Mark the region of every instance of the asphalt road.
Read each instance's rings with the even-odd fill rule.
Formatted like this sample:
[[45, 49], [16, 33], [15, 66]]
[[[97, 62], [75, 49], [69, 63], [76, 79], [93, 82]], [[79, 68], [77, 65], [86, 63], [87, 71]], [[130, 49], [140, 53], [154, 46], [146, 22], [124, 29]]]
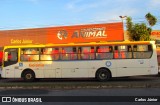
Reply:
[[[95, 79], [80, 79], [82, 78], [76, 79], [41, 79], [37, 81], [31, 83], [46, 83], [58, 84], [58, 83], [62, 84], [65, 83], [63, 84], [67, 83], [80, 84], [93, 84], [91, 83], [98, 84], [120, 84], [127, 83], [125, 84], [130, 83], [160, 83], [160, 76], [137, 76], [133, 77], [124, 77], [116, 78], [112, 78], [108, 81], [102, 82], [100, 82]], [[24, 79], [4, 79], [0, 78], [0, 83], [4, 83], [8, 84], [13, 83], [27, 83], [22, 80]], [[32, 82], [28, 82], [30, 83]]]
[[[97, 80], [91, 79], [65, 79], [42, 79], [31, 84], [45, 84], [43, 85], [52, 84], [57, 84], [55, 85], [63, 84], [67, 85], [74, 84], [78, 84], [80, 85], [84, 84], [88, 84], [89, 87], [85, 88], [86, 87], [80, 88], [69, 88], [61, 89], [63, 88], [58, 89], [48, 88], [40, 88], [33, 89], [35, 88], [25, 89], [16, 89], [18, 88], [10, 89], [11, 88], [0, 89], [0, 96], [13, 96], [11, 97], [18, 96], [25, 96], [23, 97], [32, 96], [36, 97], [41, 96], [39, 97], [47, 96], [45, 97], [52, 96], [62, 96], [62, 97], [63, 98], [67, 98], [63, 96], [95, 96], [98, 98], [101, 96], [110, 96], [108, 97], [114, 96], [113, 99], [118, 97], [114, 97], [119, 95], [118, 99], [119, 98], [124, 96], [131, 97], [134, 99], [135, 95], [137, 97], [145, 96], [150, 97], [160, 96], [160, 91], [159, 87], [154, 88], [152, 87], [145, 88], [141, 87], [129, 88], [123, 88], [122, 86], [126, 85], [127, 84], [133, 84], [133, 86], [139, 84], [138, 86], [145, 83], [148, 84], [160, 84], [160, 77], [156, 76], [137, 76], [139, 77], [119, 78], [114, 78], [109, 81], [105, 82], [98, 82]], [[126, 102], [53, 102], [33, 103], [0, 103], [0, 105], [52, 105], [100, 105], [159, 105], [160, 103], [158, 102], [129, 102], [126, 98]], [[3, 84], [12, 84], [16, 83], [20, 84], [24, 83], [22, 79], [1, 79], [0, 81], [0, 85]], [[97, 84], [103, 86], [114, 85], [119, 86], [121, 87], [116, 88], [108, 87], [110, 88], [92, 88], [93, 84]], [[80, 97], [81, 99], [86, 98], [84, 97]], [[160, 100], [160, 97], [158, 97], [158, 100]], [[31, 83], [27, 83], [25, 84], [29, 84]]]
[[[160, 82], [160, 76], [135, 76], [131, 77], [126, 77], [112, 78], [108, 81], [105, 82], [144, 82], [142, 81], [146, 82], [144, 81], [151, 82]], [[40, 79], [37, 81], [35, 82], [100, 82], [95, 79], [87, 79], [89, 78], [85, 79], [79, 78], [77, 79]], [[16, 79], [14, 78], [10, 79], [6, 79], [0, 78], [0, 83], [3, 82], [7, 83], [8, 82], [24, 82], [23, 79]]]

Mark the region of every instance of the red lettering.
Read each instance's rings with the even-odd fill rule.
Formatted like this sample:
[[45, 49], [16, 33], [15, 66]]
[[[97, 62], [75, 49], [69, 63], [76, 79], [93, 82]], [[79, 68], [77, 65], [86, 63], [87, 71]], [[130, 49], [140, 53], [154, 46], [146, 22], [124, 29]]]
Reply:
[[151, 35], [160, 35], [160, 32], [152, 32]]
[[29, 64], [29, 67], [44, 67], [44, 64]]

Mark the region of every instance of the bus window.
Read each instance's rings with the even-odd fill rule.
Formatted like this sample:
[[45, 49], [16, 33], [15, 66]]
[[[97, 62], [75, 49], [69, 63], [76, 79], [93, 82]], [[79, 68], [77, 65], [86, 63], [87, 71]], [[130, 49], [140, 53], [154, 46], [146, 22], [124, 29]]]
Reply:
[[59, 60], [59, 48], [41, 48], [41, 51], [40, 60]]
[[114, 54], [114, 58], [117, 59], [128, 59], [132, 58], [132, 49], [131, 45], [118, 45], [120, 46], [115, 46]]
[[18, 49], [6, 49], [4, 55], [5, 53], [4, 62], [4, 66], [8, 66], [14, 64], [18, 62]]
[[135, 49], [133, 53], [134, 58], [141, 59], [146, 59], [151, 57], [153, 50], [151, 45], [134, 45], [133, 48]]
[[96, 48], [96, 59], [112, 59], [113, 57], [113, 51], [112, 46], [99, 46], [97, 47]]
[[52, 48], [52, 60], [59, 60], [60, 59], [60, 55], [59, 48]]
[[130, 45], [120, 45], [122, 46], [118, 46], [119, 54], [119, 58], [124, 59], [132, 58], [132, 49]]
[[83, 60], [87, 59], [85, 60], [89, 59], [87, 60], [94, 59], [95, 59], [94, 47], [82, 47], [80, 48], [81, 50], [80, 54], [81, 52], [81, 59], [85, 59]]
[[52, 54], [52, 48], [41, 48], [41, 54]]
[[114, 49], [114, 58], [117, 59], [119, 58], [118, 47], [119, 46], [115, 46]]
[[23, 48], [25, 49], [21, 49], [21, 61], [32, 61], [39, 60], [39, 48]]
[[62, 60], [76, 60], [77, 58], [77, 52], [76, 47], [64, 47], [66, 48], [62, 48], [62, 51], [61, 56]]

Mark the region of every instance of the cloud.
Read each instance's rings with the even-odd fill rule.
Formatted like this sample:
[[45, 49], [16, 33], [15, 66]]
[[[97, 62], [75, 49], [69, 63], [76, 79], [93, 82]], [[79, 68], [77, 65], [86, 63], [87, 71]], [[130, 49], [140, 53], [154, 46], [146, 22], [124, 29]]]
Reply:
[[128, 9], [124, 9], [120, 10], [120, 8], [115, 8], [117, 9], [113, 9], [111, 10], [106, 12], [96, 13], [92, 20], [95, 21], [100, 21], [104, 22], [102, 21], [108, 22], [121, 21], [121, 18], [118, 16], [132, 16], [138, 12], [138, 10], [129, 8]]
[[137, 0], [74, 0], [72, 1], [66, 4], [68, 5], [66, 5], [67, 9], [68, 9], [75, 12], [82, 12], [87, 10], [96, 9], [107, 7], [118, 6], [114, 8], [124, 7], [128, 7], [128, 4], [132, 4], [133, 2], [137, 2]]
[[66, 7], [68, 8], [66, 9], [72, 9], [76, 8], [76, 5], [82, 1], [84, 0], [74, 0], [72, 1], [68, 3], [67, 3]]
[[91, 0], [91, 1], [88, 0], [88, 1], [90, 2], [86, 2], [87, 0], [73, 0], [75, 1], [72, 1], [66, 4], [68, 5], [66, 5], [67, 9], [68, 9], [74, 12], [81, 12], [92, 9], [102, 7], [100, 6], [105, 6], [108, 1], [104, 0], [97, 0], [99, 1], [95, 0]]
[[160, 5], [160, 0], [150, 0], [150, 1], [149, 5], [153, 7], [159, 7]]
[[34, 4], [38, 4], [39, 2], [39, 0], [25, 0]]
[[120, 17], [118, 16], [129, 16], [133, 17], [138, 15], [141, 10], [140, 9], [141, 6], [137, 7], [140, 3], [141, 4], [139, 1], [135, 0], [87, 0], [90, 2], [86, 2], [83, 0], [76, 0], [69, 2], [67, 5], [67, 9], [72, 12], [80, 14], [84, 12], [89, 14], [83, 15], [82, 15], [81, 19], [88, 19], [89, 17], [89, 22], [91, 23], [112, 22], [118, 22], [122, 21]]

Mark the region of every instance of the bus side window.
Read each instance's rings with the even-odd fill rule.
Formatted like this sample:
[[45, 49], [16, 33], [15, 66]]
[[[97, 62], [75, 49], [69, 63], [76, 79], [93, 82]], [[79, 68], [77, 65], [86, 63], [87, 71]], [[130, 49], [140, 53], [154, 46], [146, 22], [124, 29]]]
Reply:
[[90, 59], [90, 47], [82, 47], [81, 58], [82, 59]]
[[78, 60], [82, 59], [81, 58], [81, 50], [82, 52], [81, 47], [79, 47], [78, 50]]
[[73, 50], [71, 54], [71, 60], [77, 60], [77, 49], [78, 48], [74, 47], [71, 49]]
[[[146, 59], [150, 58], [153, 52], [152, 47], [151, 45], [135, 45], [134, 48], [134, 53], [133, 51], [134, 58], [141, 59]], [[136, 48], [136, 52], [135, 50]]]
[[130, 45], [126, 47], [128, 47], [127, 53], [126, 54], [127, 58], [132, 58], [132, 47]]
[[118, 46], [113, 47], [115, 48], [114, 51], [114, 58], [117, 59], [119, 58], [118, 50]]
[[61, 53], [62, 60], [76, 60], [77, 58], [77, 51], [76, 47], [64, 47], [66, 48], [62, 48], [62, 55]]
[[94, 47], [91, 47], [90, 54], [90, 59], [95, 59], [95, 54]]
[[21, 61], [32, 61], [39, 60], [39, 48], [23, 48], [25, 49], [21, 49]]
[[60, 60], [60, 49], [58, 48], [52, 48], [52, 60]]
[[113, 50], [112, 47], [113, 46], [99, 46], [97, 47], [96, 48], [96, 59], [113, 59], [113, 51], [111, 50]]
[[78, 59], [89, 60], [95, 59], [95, 54], [94, 47], [79, 47], [78, 50]]
[[133, 57], [136, 58], [137, 58], [137, 45], [134, 45], [133, 48]]

